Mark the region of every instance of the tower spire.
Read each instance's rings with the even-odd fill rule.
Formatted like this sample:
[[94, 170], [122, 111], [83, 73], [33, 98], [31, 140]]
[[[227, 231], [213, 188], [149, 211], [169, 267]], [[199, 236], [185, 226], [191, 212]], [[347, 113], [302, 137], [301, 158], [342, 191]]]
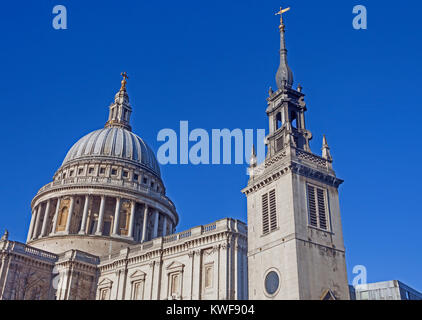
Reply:
[[291, 7], [284, 9], [280, 6], [280, 11], [274, 15], [280, 15], [280, 24], [279, 28], [280, 34], [280, 64], [276, 76], [276, 82], [279, 89], [286, 86], [291, 88], [293, 84], [293, 73], [288, 65], [287, 58], [287, 51], [285, 41], [285, 27], [283, 19], [283, 14], [290, 10]]
[[126, 72], [120, 73], [123, 78], [121, 82], [121, 86], [120, 90], [116, 93], [114, 103], [111, 104], [109, 108], [109, 117], [105, 127], [118, 127], [126, 129], [131, 131], [130, 121], [130, 117], [132, 109], [129, 103], [129, 97], [126, 90], [127, 79], [129, 78]]

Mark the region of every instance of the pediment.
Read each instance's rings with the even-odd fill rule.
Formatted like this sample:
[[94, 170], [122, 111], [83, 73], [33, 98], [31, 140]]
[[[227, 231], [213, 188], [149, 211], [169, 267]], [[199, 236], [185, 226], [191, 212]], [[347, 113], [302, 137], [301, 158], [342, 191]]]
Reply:
[[129, 277], [132, 278], [145, 278], [146, 274], [146, 273], [138, 269], [131, 273]]
[[166, 269], [169, 270], [179, 269], [183, 269], [185, 265], [177, 261], [174, 261], [168, 265]]
[[98, 286], [105, 286], [112, 285], [113, 281], [112, 281], [108, 278], [104, 278], [99, 282]]
[[214, 249], [213, 248], [209, 248], [204, 250], [203, 249], [203, 253], [207, 255], [212, 255], [210, 254], [214, 253]]

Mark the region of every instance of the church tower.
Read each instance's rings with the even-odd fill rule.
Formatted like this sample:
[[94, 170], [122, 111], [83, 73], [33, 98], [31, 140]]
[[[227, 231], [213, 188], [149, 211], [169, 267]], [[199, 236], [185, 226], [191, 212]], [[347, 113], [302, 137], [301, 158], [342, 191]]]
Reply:
[[250, 165], [250, 177], [247, 187], [241, 191], [247, 196], [249, 299], [299, 299], [306, 300], [349, 299], [344, 246], [340, 213], [338, 190], [343, 181], [336, 176], [332, 166], [332, 159], [327, 141], [324, 135], [321, 157], [311, 152], [309, 141], [313, 138], [311, 132], [305, 128], [305, 113], [307, 109], [301, 86], [293, 89], [293, 74], [287, 63], [287, 52], [285, 42], [285, 27], [282, 16], [289, 8], [278, 11], [281, 18], [280, 31], [280, 65], [276, 75], [277, 91], [269, 90], [268, 105], [266, 112], [269, 119], [269, 133], [266, 138], [267, 154], [264, 163], [257, 165], [255, 152], [253, 150]]

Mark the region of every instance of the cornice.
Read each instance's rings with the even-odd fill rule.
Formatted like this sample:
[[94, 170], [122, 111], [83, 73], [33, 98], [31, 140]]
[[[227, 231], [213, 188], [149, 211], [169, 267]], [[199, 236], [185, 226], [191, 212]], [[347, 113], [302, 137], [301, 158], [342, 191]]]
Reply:
[[330, 174], [322, 172], [322, 171], [314, 169], [299, 163], [292, 162], [291, 167], [292, 172], [296, 174], [304, 176], [311, 179], [316, 180], [323, 183], [331, 186], [337, 188], [341, 185], [344, 181]]
[[249, 182], [247, 187], [242, 190], [242, 194], [243, 193], [247, 195], [255, 192], [261, 189], [285, 175], [289, 172], [300, 175], [304, 176], [311, 179], [316, 180], [325, 184], [338, 188], [344, 181], [326, 172], [321, 171], [310, 167], [303, 164], [297, 163], [293, 161], [289, 161], [289, 163], [286, 163], [270, 173], [262, 175], [255, 180], [251, 179]]

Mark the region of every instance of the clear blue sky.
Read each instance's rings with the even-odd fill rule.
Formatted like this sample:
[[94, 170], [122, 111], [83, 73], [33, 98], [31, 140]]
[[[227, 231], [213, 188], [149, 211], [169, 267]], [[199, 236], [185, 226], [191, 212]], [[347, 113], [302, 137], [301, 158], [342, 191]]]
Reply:
[[[188, 120], [191, 128], [263, 128], [267, 129], [266, 100], [269, 85], [275, 87], [274, 78], [278, 63], [278, 21], [274, 14], [281, 4], [293, 7], [286, 16], [289, 62], [296, 78], [304, 87], [308, 104], [307, 125], [314, 135], [311, 148], [319, 154], [323, 132], [327, 135], [337, 173], [346, 182], [339, 188], [349, 276], [354, 265], [362, 264], [368, 268], [368, 281], [398, 279], [422, 291], [421, 226], [422, 222], [419, 160], [422, 156], [420, 123], [421, 111], [421, 46], [420, 15], [422, 4], [415, 1], [289, 1], [141, 1], [115, 1], [6, 1], [0, 12], [2, 36], [0, 55], [1, 137], [1, 156], [0, 229], [8, 228], [14, 240], [25, 241], [30, 218], [30, 202], [38, 189], [51, 180], [72, 144], [85, 134], [104, 125], [110, 103], [119, 87], [120, 72], [127, 71], [130, 75], [128, 90], [134, 110], [132, 120], [133, 130], [147, 141], [154, 150], [158, 150], [157, 133], [162, 127], [178, 130], [179, 120]], [[178, 231], [228, 216], [246, 220], [246, 199], [239, 191], [247, 184], [244, 165], [213, 166], [162, 166], [163, 177], [169, 196], [175, 203], [181, 218]], [[358, 4], [366, 5], [368, 10], [368, 31], [357, 31], [352, 28], [352, 7]], [[58, 4], [66, 5], [68, 10], [68, 30], [58, 31], [52, 28], [52, 7]]]

